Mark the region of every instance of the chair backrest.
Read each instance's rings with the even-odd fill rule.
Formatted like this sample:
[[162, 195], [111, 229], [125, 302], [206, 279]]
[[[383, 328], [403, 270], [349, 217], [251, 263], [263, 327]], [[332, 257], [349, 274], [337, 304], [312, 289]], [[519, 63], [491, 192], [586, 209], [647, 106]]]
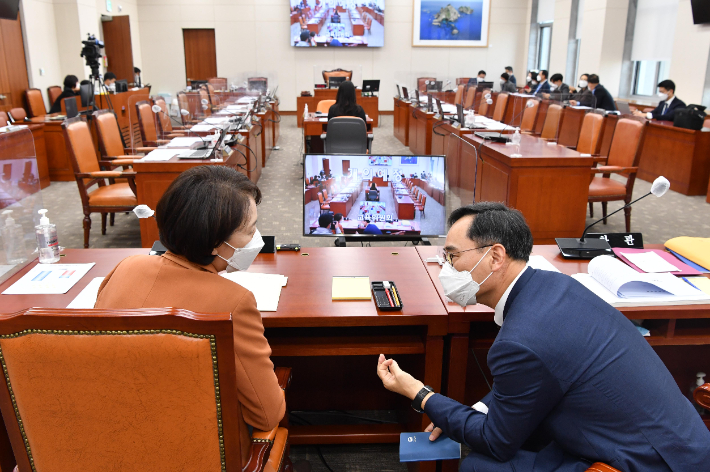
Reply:
[[598, 154], [601, 143], [600, 137], [603, 124], [603, 116], [591, 113], [587, 113], [584, 117], [576, 149], [580, 153], [593, 155]]
[[37, 117], [46, 115], [47, 111], [45, 105], [40, 89], [32, 88], [24, 91], [25, 100], [30, 117]]
[[14, 108], [9, 111], [10, 118], [11, 117], [13, 121], [14, 122], [23, 121], [27, 116], [27, 114], [24, 108]]
[[562, 106], [554, 104], [548, 107], [546, 116], [541, 135], [541, 138], [553, 140], [557, 138], [557, 133], [560, 119], [562, 111]]
[[168, 109], [165, 101], [162, 96], [157, 96], [153, 98], [153, 103], [161, 108], [162, 113], [156, 114], [156, 119], [160, 134], [162, 136], [169, 134], [173, 131], [171, 120], [168, 113]]
[[532, 101], [533, 105], [525, 109], [520, 126], [522, 131], [533, 132], [534, 128], [540, 101], [531, 99], [526, 102], [526, 107], [528, 102]]
[[427, 91], [427, 82], [436, 81], [436, 77], [423, 77], [417, 79], [417, 89], [418, 89], [420, 93], [426, 93]]
[[488, 108], [489, 106], [486, 99], [482, 97], [481, 97], [478, 108], [476, 111], [477, 114], [484, 116], [486, 116], [488, 112]]
[[340, 153], [351, 154], [367, 154], [367, 131], [366, 124], [361, 118], [355, 117], [338, 117], [332, 119], [328, 122], [325, 149], [326, 154]]
[[456, 79], [456, 85], [462, 85], [466, 86], [468, 83], [470, 79], [470, 77], [462, 77]]
[[638, 166], [638, 162], [640, 158], [639, 146], [643, 132], [644, 124], [638, 121], [623, 118], [618, 120], [614, 133], [607, 161], [607, 165], [612, 166], [619, 166], [623, 167]]
[[319, 203], [322, 205], [324, 202], [324, 198], [322, 192], [318, 192], [317, 195], [318, 195]]
[[9, 118], [7, 113], [3, 111], [0, 111], [0, 126], [7, 126], [9, 123]]
[[237, 390], [232, 321], [229, 314], [204, 315], [171, 308], [133, 310], [91, 310], [33, 309], [0, 317], [0, 347], [5, 375], [0, 390], [0, 405], [19, 470], [109, 470], [120, 464], [124, 470], [190, 470], [242, 472], [239, 425], [234, 420], [242, 415]]
[[154, 142], [158, 139], [155, 121], [155, 113], [151, 110], [152, 106], [150, 102], [146, 100], [142, 100], [136, 103], [136, 110], [141, 136], [143, 143], [150, 142]]
[[227, 85], [228, 81], [227, 78], [221, 78], [215, 77], [217, 78], [212, 78], [208, 79], [208, 83], [212, 85], [214, 89], [219, 90], [227, 90]]
[[[100, 169], [96, 156], [90, 129], [83, 116], [73, 118], [65, 120], [62, 124], [62, 128], [65, 140], [65, 143], [75, 175], [81, 199], [84, 205], [89, 205], [88, 188], [95, 184], [89, 179], [83, 178], [78, 176], [79, 173], [87, 173], [99, 171]], [[99, 185], [103, 185], [103, 180]]]
[[325, 83], [329, 85], [329, 79], [332, 77], [345, 77], [346, 82], [352, 80], [353, 71], [351, 69], [350, 71], [338, 68], [330, 71], [323, 70], [322, 75]]
[[495, 108], [493, 114], [492, 119], [496, 121], [503, 121], [506, 109], [509, 94], [505, 93], [500, 93], [497, 97]]
[[322, 192], [323, 196], [323, 197], [326, 201], [328, 198], [328, 193], [327, 188], [324, 188]]
[[703, 127], [706, 128], [710, 128], [710, 115], [707, 115], [704, 120]]
[[329, 110], [336, 102], [336, 100], [322, 100], [317, 104], [316, 111], [319, 112], [327, 114], [328, 114]]
[[459, 85], [458, 85], [455, 97], [454, 103], [457, 104], [461, 104], [465, 87], [465, 85], [461, 84]]
[[113, 111], [109, 110], [100, 110], [93, 113], [99, 145], [99, 149], [102, 157], [116, 157], [124, 154], [124, 148], [117, 119]]
[[477, 91], [476, 87], [469, 87], [466, 92], [466, 94], [464, 104], [464, 109], [469, 109], [473, 106]]
[[180, 114], [183, 125], [187, 125], [190, 120], [190, 115], [182, 115], [182, 110], [186, 110], [192, 114], [194, 113], [190, 105], [190, 101], [187, 95], [183, 93], [178, 93], [177, 97], [178, 101], [178, 105], [180, 109]]
[[368, 196], [370, 199], [377, 198], [378, 194], [377, 190], [368, 190]]
[[57, 99], [61, 94], [62, 92], [62, 88], [58, 86], [51, 86], [47, 88], [47, 93], [49, 101], [50, 107], [52, 106]]
[[253, 90], [257, 89], [262, 90], [265, 92], [268, 88], [268, 78], [264, 77], [249, 77], [248, 80], [248, 89]]

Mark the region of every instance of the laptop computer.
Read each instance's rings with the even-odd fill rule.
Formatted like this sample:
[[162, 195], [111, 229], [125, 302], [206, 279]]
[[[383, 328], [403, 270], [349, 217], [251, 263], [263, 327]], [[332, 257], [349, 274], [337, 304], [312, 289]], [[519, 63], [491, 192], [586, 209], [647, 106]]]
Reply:
[[225, 139], [228, 134], [226, 130], [222, 130], [221, 135], [214, 147], [204, 150], [197, 150], [192, 152], [188, 154], [179, 156], [180, 159], [206, 159], [210, 157], [215, 151], [219, 151], [222, 143]]
[[617, 101], [616, 103], [617, 109], [622, 115], [631, 114], [632, 114], [629, 103], [625, 101]]

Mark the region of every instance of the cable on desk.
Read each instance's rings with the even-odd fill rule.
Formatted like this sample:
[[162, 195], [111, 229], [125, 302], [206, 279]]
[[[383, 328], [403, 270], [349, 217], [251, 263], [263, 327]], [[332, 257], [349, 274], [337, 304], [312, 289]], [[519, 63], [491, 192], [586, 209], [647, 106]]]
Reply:
[[[251, 147], [250, 147], [245, 144], [238, 142], [234, 144], [242, 146], [249, 150], [255, 158], [255, 163], [256, 161], [258, 166], [258, 160], [257, 156]], [[246, 155], [240, 151], [239, 152], [243, 155], [244, 155], [247, 166], [249, 161]], [[253, 170], [247, 170], [247, 172], [252, 172], [256, 169], [251, 169]]]
[[269, 108], [269, 110], [276, 114], [278, 117], [278, 121], [275, 121], [268, 118], [265, 118], [266, 120], [271, 122], [274, 123], [281, 123], [281, 115], [272, 108]]
[[447, 136], [451, 134], [452, 133], [447, 134], [443, 134], [436, 132], [436, 129], [440, 126], [445, 123], [447, 123], [447, 121], [442, 119], [435, 124], [433, 125], [432, 130], [433, 133], [439, 136]]

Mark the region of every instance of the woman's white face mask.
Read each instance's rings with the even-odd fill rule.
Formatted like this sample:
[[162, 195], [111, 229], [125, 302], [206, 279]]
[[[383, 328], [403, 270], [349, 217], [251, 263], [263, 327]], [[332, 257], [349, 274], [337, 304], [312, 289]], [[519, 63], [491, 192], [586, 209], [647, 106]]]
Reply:
[[234, 249], [234, 253], [228, 260], [218, 254], [216, 255], [228, 264], [226, 271], [230, 272], [247, 270], [260, 252], [264, 246], [264, 242], [257, 228], [252, 238], [247, 245], [242, 248], [235, 248], [225, 241], [225, 244]]

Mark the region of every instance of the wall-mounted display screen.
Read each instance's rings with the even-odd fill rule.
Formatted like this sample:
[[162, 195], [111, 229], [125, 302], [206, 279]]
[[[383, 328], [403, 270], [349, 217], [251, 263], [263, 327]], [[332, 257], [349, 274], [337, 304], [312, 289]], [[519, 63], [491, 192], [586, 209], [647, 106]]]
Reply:
[[356, 1], [352, 0], [290, 0], [290, 12], [291, 44], [296, 47], [384, 47], [385, 0]]
[[[440, 236], [446, 233], [445, 156], [400, 156], [330, 155], [317, 154], [304, 156], [304, 213], [303, 229], [304, 235], [331, 236], [342, 234], [346, 236], [374, 235], [392, 239], [398, 237]], [[389, 162], [386, 166], [372, 162]]]

